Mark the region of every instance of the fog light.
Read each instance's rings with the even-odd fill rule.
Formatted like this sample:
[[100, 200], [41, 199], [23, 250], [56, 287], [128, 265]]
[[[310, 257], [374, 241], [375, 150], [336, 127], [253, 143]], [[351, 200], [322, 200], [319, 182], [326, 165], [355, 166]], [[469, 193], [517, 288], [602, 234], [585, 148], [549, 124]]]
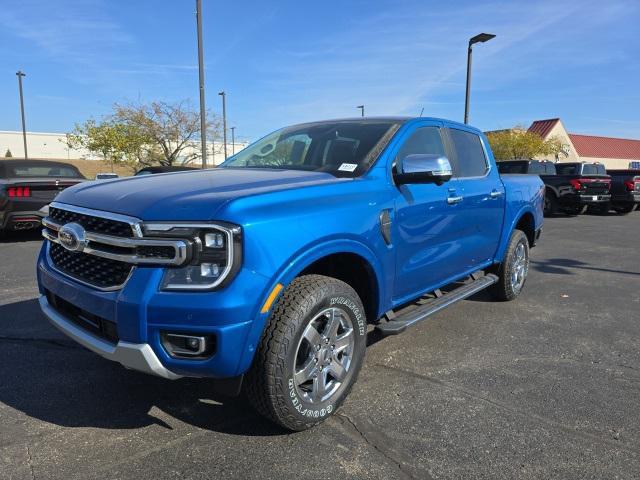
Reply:
[[214, 352], [215, 344], [215, 338], [213, 335], [185, 334], [163, 332], [161, 335], [162, 344], [170, 356], [181, 358], [192, 358], [196, 357], [201, 358], [210, 356]]

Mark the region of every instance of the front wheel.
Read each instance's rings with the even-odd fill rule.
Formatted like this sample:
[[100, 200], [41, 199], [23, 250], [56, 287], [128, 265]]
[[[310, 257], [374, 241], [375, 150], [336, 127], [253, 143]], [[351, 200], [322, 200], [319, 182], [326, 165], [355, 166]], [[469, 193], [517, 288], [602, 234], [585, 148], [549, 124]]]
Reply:
[[492, 293], [496, 299], [503, 301], [509, 301], [515, 299], [521, 292], [527, 278], [529, 267], [529, 243], [527, 237], [524, 232], [516, 229], [512, 234], [505, 255], [503, 262], [497, 267], [498, 282], [492, 286]]
[[356, 380], [364, 359], [366, 340], [366, 319], [363, 306], [357, 294], [348, 284], [333, 278], [317, 275], [307, 275], [295, 279], [283, 293], [270, 316], [252, 366], [246, 377], [245, 392], [249, 401], [257, 411], [279, 425], [291, 430], [305, 430], [319, 423], [335, 412], [347, 396]]

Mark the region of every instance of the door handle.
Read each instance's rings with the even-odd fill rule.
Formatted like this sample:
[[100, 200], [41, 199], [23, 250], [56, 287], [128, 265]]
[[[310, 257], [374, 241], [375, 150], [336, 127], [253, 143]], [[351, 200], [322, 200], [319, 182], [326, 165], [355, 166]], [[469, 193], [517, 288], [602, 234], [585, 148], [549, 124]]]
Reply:
[[503, 192], [501, 191], [496, 190], [492, 190], [490, 193], [490, 197], [493, 198], [497, 198], [501, 196], [502, 196]]
[[462, 202], [463, 198], [462, 196], [453, 196], [447, 198], [447, 203], [451, 205], [452, 204], [456, 204]]

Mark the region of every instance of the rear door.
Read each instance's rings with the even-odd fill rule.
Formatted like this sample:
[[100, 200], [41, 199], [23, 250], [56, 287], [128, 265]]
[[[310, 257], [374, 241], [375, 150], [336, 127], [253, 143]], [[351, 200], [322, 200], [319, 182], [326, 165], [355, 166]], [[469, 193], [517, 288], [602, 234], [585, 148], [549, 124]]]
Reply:
[[492, 261], [500, 239], [505, 209], [505, 189], [496, 168], [492, 168], [488, 156], [488, 146], [484, 144], [484, 139], [473, 130], [456, 125], [448, 128], [449, 147], [453, 161], [457, 194], [462, 197], [458, 205], [458, 215], [456, 219], [461, 236], [462, 247], [459, 253], [459, 261], [463, 263], [465, 272], [480, 268]]

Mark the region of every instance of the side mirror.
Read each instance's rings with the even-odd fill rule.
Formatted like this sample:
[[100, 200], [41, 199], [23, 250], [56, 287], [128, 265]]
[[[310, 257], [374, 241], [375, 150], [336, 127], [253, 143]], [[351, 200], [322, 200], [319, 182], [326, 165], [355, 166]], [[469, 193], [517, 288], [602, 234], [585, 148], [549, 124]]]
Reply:
[[440, 185], [451, 179], [452, 175], [452, 168], [450, 163], [446, 156], [437, 154], [411, 154], [404, 157], [394, 178], [398, 184], [410, 184], [433, 183]]

